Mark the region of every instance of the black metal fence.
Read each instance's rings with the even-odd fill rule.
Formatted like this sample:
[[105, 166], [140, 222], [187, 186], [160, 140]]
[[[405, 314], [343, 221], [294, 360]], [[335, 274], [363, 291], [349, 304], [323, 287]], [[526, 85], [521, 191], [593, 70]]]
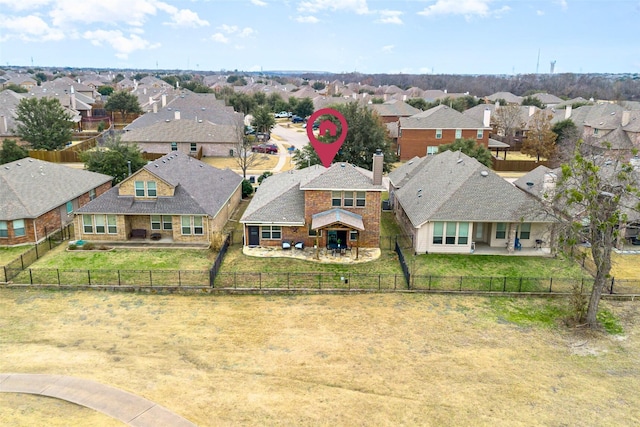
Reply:
[[409, 267], [407, 263], [404, 255], [397, 241], [396, 242], [395, 247], [395, 251], [398, 255], [398, 259], [402, 269], [405, 279], [407, 286], [410, 287], [411, 285], [411, 273]]
[[521, 277], [484, 277], [462, 276], [447, 276], [413, 275], [410, 288], [417, 291], [478, 292], [527, 293], [570, 293], [577, 288], [581, 289], [581, 293], [590, 292], [593, 281], [589, 278], [543, 278]]
[[248, 289], [301, 290], [358, 290], [383, 291], [406, 290], [407, 286], [402, 275], [398, 274], [365, 274], [343, 273], [313, 273], [302, 272], [298, 273], [284, 272], [226, 272], [217, 274], [214, 287], [218, 289], [227, 289], [231, 290]]
[[210, 270], [209, 279], [209, 286], [212, 287], [214, 286], [214, 282], [218, 273], [219, 273], [220, 268], [231, 242], [232, 242], [233, 236], [229, 234], [227, 234], [222, 245], [218, 254]]
[[[72, 223], [48, 235], [48, 237], [20, 255], [20, 256], [6, 264], [1, 270], [0, 279], [5, 279], [0, 281], [8, 282], [12, 280], [24, 270], [52, 249], [56, 247], [64, 241], [69, 239], [73, 236], [74, 230]], [[44, 233], [47, 234], [46, 228]]]

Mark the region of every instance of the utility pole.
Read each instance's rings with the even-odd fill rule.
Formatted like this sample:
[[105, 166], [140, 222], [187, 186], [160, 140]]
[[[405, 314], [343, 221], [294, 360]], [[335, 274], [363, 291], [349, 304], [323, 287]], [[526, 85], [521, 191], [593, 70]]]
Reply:
[[539, 47], [538, 53], [536, 69], [536, 74], [540, 73], [539, 72], [540, 53], [540, 49]]

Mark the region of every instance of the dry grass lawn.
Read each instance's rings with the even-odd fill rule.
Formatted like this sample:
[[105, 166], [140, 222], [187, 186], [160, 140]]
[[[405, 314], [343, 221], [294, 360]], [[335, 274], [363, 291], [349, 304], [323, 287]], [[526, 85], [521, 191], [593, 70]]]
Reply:
[[640, 255], [636, 254], [622, 254], [612, 253], [612, 268], [611, 275], [617, 279], [640, 279]]
[[[476, 425], [499, 426], [564, 425], [636, 425], [640, 423], [640, 382], [638, 377], [640, 317], [636, 302], [614, 302], [603, 304], [619, 318], [624, 330], [623, 336], [580, 332], [539, 320], [566, 304], [566, 300], [520, 299], [509, 300], [458, 296], [399, 294], [272, 296], [157, 295], [86, 292], [52, 292], [0, 289], [0, 371], [61, 374], [87, 378], [136, 393], [168, 408], [202, 426], [273, 425], [379, 426], [384, 425]], [[79, 407], [46, 399], [0, 394], [0, 419], [16, 426], [51, 425], [80, 425], [107, 426], [118, 425]]]
[[[203, 157], [201, 161], [215, 167], [222, 169], [228, 168], [234, 170], [240, 170], [236, 158], [232, 157]], [[278, 155], [256, 153], [255, 155], [258, 157], [258, 161], [251, 165], [250, 170], [271, 170], [278, 164]]]

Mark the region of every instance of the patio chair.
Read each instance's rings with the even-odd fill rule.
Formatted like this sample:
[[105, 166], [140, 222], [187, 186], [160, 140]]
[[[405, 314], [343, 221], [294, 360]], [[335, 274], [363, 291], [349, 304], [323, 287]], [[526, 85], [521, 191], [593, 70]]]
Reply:
[[285, 250], [290, 250], [291, 248], [291, 244], [292, 243], [288, 242], [283, 241], [282, 244], [282, 249]]

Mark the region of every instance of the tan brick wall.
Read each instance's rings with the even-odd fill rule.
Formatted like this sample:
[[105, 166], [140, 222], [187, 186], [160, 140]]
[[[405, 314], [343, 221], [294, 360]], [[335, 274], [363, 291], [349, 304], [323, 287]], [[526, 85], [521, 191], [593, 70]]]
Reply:
[[[451, 143], [455, 141], [456, 129], [442, 129], [442, 139], [436, 139], [436, 129], [402, 129], [401, 135], [398, 138], [398, 145], [400, 149], [400, 160], [405, 161], [417, 156], [424, 157], [427, 153], [427, 146], [438, 146]], [[482, 139], [477, 139], [477, 129], [462, 129], [462, 138], [467, 139], [473, 139], [483, 146], [488, 147], [489, 129], [484, 130]]]
[[[229, 157], [229, 150], [233, 148], [235, 152], [235, 144], [231, 143], [197, 143], [197, 148], [202, 147], [203, 156], [210, 157]], [[149, 153], [156, 153], [167, 154], [171, 152], [171, 144], [164, 142], [137, 142], [140, 149]], [[191, 154], [190, 147], [190, 143], [184, 143], [178, 142], [178, 151], [187, 154]]]
[[236, 190], [231, 196], [227, 204], [223, 207], [215, 218], [211, 219], [210, 225], [210, 229], [214, 232], [221, 231], [225, 226], [232, 214], [237, 208], [241, 200], [241, 185]]
[[119, 195], [124, 195], [135, 196], [135, 181], [156, 181], [157, 196], [174, 196], [174, 188], [147, 171], [145, 170], [141, 170], [119, 184]]

